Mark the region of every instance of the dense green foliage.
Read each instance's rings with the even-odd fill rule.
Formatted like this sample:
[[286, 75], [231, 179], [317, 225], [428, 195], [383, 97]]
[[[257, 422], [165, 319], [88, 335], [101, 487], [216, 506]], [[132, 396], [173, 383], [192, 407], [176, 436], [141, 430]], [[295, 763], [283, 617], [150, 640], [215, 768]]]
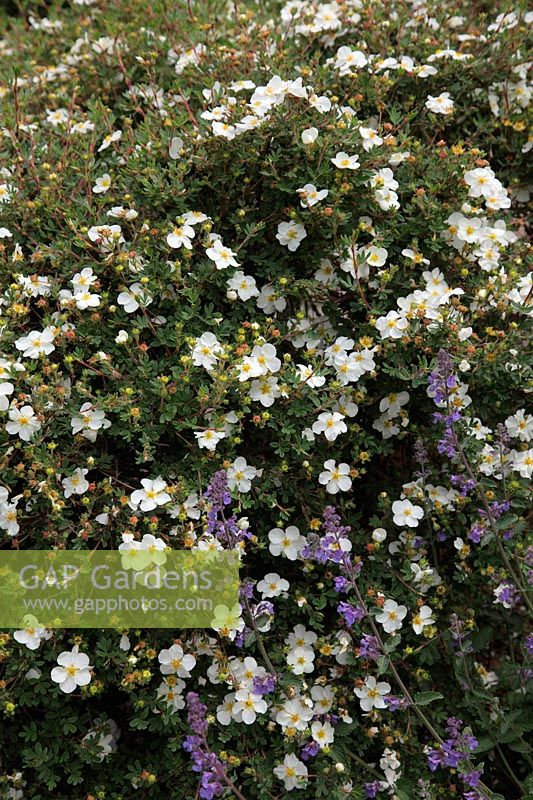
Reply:
[[[150, 535], [171, 548], [242, 547], [242, 619], [223, 631], [103, 630], [0, 633], [0, 797], [39, 800], [188, 800], [209, 795], [182, 744], [191, 730], [184, 696], [194, 690], [208, 708], [209, 746], [223, 765], [222, 792], [249, 800], [392, 797], [400, 800], [533, 798], [527, 705], [531, 559], [526, 530], [533, 421], [526, 408], [531, 281], [528, 272], [528, 22], [524, 3], [402, 0], [259, 2], [96, 0], [21, 2], [5, 5], [0, 51], [0, 533], [3, 549], [112, 549]], [[91, 681], [69, 693], [51, 674], [59, 654], [76, 646], [90, 658]], [[217, 503], [204, 494], [215, 476], [228, 480], [236, 531], [224, 538], [209, 526]], [[479, 742], [453, 764], [438, 764], [449, 717], [460, 718]], [[317, 554], [317, 538], [331, 531], [331, 503], [349, 532], [339, 532], [343, 556]], [[161, 651], [176, 643], [195, 659], [194, 669], [160, 674]], [[388, 701], [364, 707], [373, 676], [388, 685]], [[312, 712], [295, 726], [282, 720], [291, 701]], [[161, 486], [137, 501], [131, 494], [160, 476]], [[275, 683], [264, 695], [256, 689], [269, 673]], [[242, 718], [246, 692], [257, 710]], [[274, 529], [293, 532], [289, 544]]]

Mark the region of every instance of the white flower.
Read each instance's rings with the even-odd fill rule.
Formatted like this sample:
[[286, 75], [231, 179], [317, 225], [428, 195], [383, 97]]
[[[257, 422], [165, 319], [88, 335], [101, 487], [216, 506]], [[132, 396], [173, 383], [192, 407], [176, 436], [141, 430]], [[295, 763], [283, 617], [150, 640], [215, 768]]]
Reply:
[[87, 291], [81, 291], [74, 294], [73, 298], [76, 303], [77, 308], [80, 310], [85, 310], [88, 308], [94, 308], [100, 306], [100, 296], [96, 294], [92, 294]]
[[341, 151], [336, 154], [336, 156], [330, 160], [337, 168], [342, 169], [347, 169], [354, 170], [360, 168], [359, 157], [356, 155], [348, 155], [345, 151]]
[[300, 197], [302, 207], [311, 207], [327, 197], [329, 193], [328, 189], [318, 190], [314, 184], [309, 183], [296, 190]]
[[263, 374], [267, 374], [269, 372], [277, 372], [281, 366], [281, 360], [278, 358], [276, 349], [273, 344], [268, 343], [255, 345], [251, 352], [251, 357], [256, 360]]
[[105, 136], [97, 152], [101, 152], [108, 148], [110, 144], [120, 140], [122, 136], [122, 130], [117, 130]]
[[241, 271], [236, 271], [232, 277], [227, 282], [228, 290], [236, 292], [240, 299], [245, 301], [260, 294], [256, 284], [255, 278], [252, 276], [246, 275]]
[[376, 615], [376, 621], [379, 622], [387, 633], [391, 633], [401, 629], [403, 620], [407, 613], [407, 608], [402, 605], [398, 605], [395, 600], [388, 599], [384, 603], [380, 614]]
[[301, 138], [303, 143], [307, 145], [308, 144], [312, 144], [317, 139], [318, 135], [318, 128], [312, 127], [302, 131]]
[[512, 467], [513, 471], [518, 472], [523, 478], [530, 479], [533, 474], [533, 448], [525, 451], [520, 451], [512, 450], [510, 454], [512, 461]]
[[179, 137], [172, 137], [169, 146], [169, 158], [174, 160], [178, 159], [180, 155], [180, 151], [184, 148], [184, 141]]
[[279, 295], [278, 291], [268, 284], [263, 286], [257, 299], [256, 304], [265, 314], [271, 314], [277, 311], [283, 311], [286, 307], [287, 303], [284, 297]]
[[433, 613], [431, 608], [426, 605], [422, 605], [419, 609], [416, 615], [413, 616], [412, 623], [414, 632], [418, 635], [422, 633], [425, 626], [429, 626], [434, 624], [434, 620], [432, 616]]
[[46, 110], [47, 117], [45, 121], [51, 124], [55, 127], [60, 124], [67, 122], [69, 118], [69, 113], [65, 108], [60, 108], [54, 111], [47, 109]]
[[217, 270], [225, 269], [229, 266], [239, 267], [239, 263], [235, 259], [236, 253], [222, 244], [221, 240], [216, 239], [211, 246], [206, 250], [206, 254], [210, 260], [214, 261], [216, 266]]
[[37, 650], [42, 640], [51, 639], [52, 633], [37, 623], [23, 629], [14, 631], [13, 636], [15, 640], [21, 644], [24, 644], [29, 650]]
[[249, 394], [251, 399], [255, 401], [259, 401], [263, 407], [268, 408], [272, 406], [276, 398], [280, 397], [282, 393], [278, 385], [277, 377], [272, 376], [262, 376], [257, 380], [253, 380], [250, 385]]
[[409, 393], [404, 391], [397, 393], [392, 393], [386, 396], [380, 401], [379, 408], [380, 412], [386, 413], [389, 418], [397, 416], [400, 412], [401, 408], [409, 401]]
[[440, 96], [434, 97], [429, 94], [425, 104], [426, 108], [434, 113], [438, 113], [448, 115], [452, 114], [454, 109], [454, 102], [451, 100], [449, 92], [444, 92], [439, 95]]
[[276, 236], [281, 245], [287, 246], [288, 250], [292, 252], [298, 248], [301, 242], [307, 235], [305, 228], [302, 224], [291, 221], [289, 222], [283, 222], [278, 225]]
[[56, 349], [53, 343], [55, 334], [53, 328], [49, 326], [42, 331], [32, 331], [26, 336], [20, 338], [15, 341], [15, 345], [17, 349], [23, 352], [23, 356], [27, 358], [38, 358], [42, 355], [48, 355]]
[[386, 262], [388, 255], [387, 249], [374, 246], [369, 246], [371, 247], [365, 249], [364, 254], [366, 262], [369, 266], [379, 267], [383, 266]]
[[523, 442], [529, 442], [533, 436], [533, 415], [526, 415], [524, 409], [519, 409], [516, 413], [505, 420], [505, 426], [509, 435], [514, 438], [518, 438]]
[[185, 702], [182, 693], [186, 685], [184, 681], [178, 678], [173, 678], [172, 682], [164, 680], [162, 681], [157, 689], [157, 698], [166, 700], [167, 708], [172, 714], [184, 708], [185, 706]]
[[70, 421], [73, 435], [80, 433], [83, 437], [91, 442], [95, 442], [99, 430], [104, 430], [111, 426], [111, 422], [105, 418], [105, 413], [99, 409], [94, 407], [92, 403], [84, 403], [80, 409], [80, 417], [73, 417]]
[[311, 689], [311, 695], [315, 705], [316, 713], [325, 714], [331, 709], [334, 697], [333, 692], [330, 687], [326, 686], [326, 687], [316, 684]]
[[319, 96], [312, 94], [309, 98], [309, 105], [319, 111], [319, 113], [326, 113], [331, 109], [332, 105], [331, 101], [328, 97], [323, 95]]
[[240, 364], [236, 365], [239, 372], [238, 376], [241, 383], [250, 379], [255, 378], [263, 374], [263, 369], [257, 358], [250, 356], [245, 356]]
[[150, 511], [171, 501], [171, 496], [166, 492], [167, 484], [160, 475], [155, 479], [142, 479], [141, 484], [143, 488], [138, 490], [133, 491], [129, 504], [135, 510], [138, 506], [144, 512]]
[[194, 434], [197, 440], [198, 446], [202, 449], [206, 449], [210, 451], [214, 451], [220, 441], [226, 437], [226, 433], [223, 431], [218, 431], [214, 429], [206, 429], [201, 431], [195, 431]]
[[387, 533], [385, 529], [381, 528], [377, 528], [373, 530], [372, 535], [372, 539], [376, 542], [380, 543], [384, 542], [387, 537]]
[[370, 184], [374, 189], [381, 190], [385, 189], [388, 190], [396, 190], [400, 184], [395, 180], [394, 175], [391, 169], [387, 167], [380, 169], [373, 173], [370, 179]]
[[395, 501], [392, 505], [393, 517], [393, 522], [399, 526], [418, 527], [419, 521], [425, 515], [422, 507], [413, 505], [408, 499]]
[[18, 190], [14, 187], [5, 183], [0, 184], [0, 203], [7, 203], [11, 202], [13, 196]]
[[350, 466], [345, 463], [336, 464], [335, 460], [331, 459], [324, 462], [324, 471], [319, 474], [319, 483], [326, 486], [326, 491], [331, 494], [335, 494], [341, 491], [349, 491], [352, 485], [352, 481], [350, 477]]
[[296, 698], [285, 702], [282, 708], [276, 715], [276, 721], [283, 729], [290, 728], [301, 731], [305, 730], [307, 726], [307, 722], [309, 722], [313, 716], [313, 712], [312, 705], [303, 702], [302, 698]]
[[314, 631], [309, 631], [301, 624], [297, 624], [294, 628], [292, 632], [289, 633], [284, 642], [291, 647], [298, 647], [311, 646], [316, 643], [318, 636]]
[[265, 713], [268, 708], [267, 703], [261, 695], [251, 692], [246, 688], [238, 690], [235, 694], [235, 703], [233, 709], [234, 715], [240, 715], [243, 723], [248, 725], [254, 723], [258, 713]]
[[372, 426], [373, 428], [382, 434], [383, 439], [389, 439], [396, 435], [400, 432], [400, 427], [394, 420], [390, 418], [388, 414], [383, 414], [381, 417], [373, 421]]
[[125, 208], [122, 206], [115, 206], [107, 211], [107, 216], [117, 218], [129, 220], [133, 220], [137, 218], [139, 214], [135, 209], [129, 208]]
[[169, 649], [164, 649], [159, 653], [158, 658], [160, 665], [160, 670], [162, 674], [167, 675], [171, 674], [176, 675], [181, 678], [186, 678], [191, 677], [190, 671], [194, 668], [196, 661], [195, 657], [190, 654], [185, 654], [181, 646], [177, 644], [173, 644]]
[[112, 251], [120, 244], [124, 243], [124, 238], [121, 233], [121, 227], [118, 225], [104, 225], [102, 226], [93, 226], [88, 230], [87, 235], [90, 241], [97, 244], [102, 252], [105, 253]]
[[256, 588], [261, 594], [263, 599], [267, 598], [276, 597], [289, 590], [290, 585], [288, 581], [282, 578], [276, 573], [267, 573], [261, 581], [258, 582]]
[[137, 282], [129, 286], [128, 291], [124, 291], [119, 294], [117, 300], [120, 305], [122, 305], [126, 313], [133, 313], [139, 309], [139, 307], [146, 307], [152, 303], [153, 299], [150, 293], [146, 287]]
[[465, 182], [469, 187], [469, 197], [476, 198], [481, 196], [485, 197], [491, 194], [497, 181], [493, 169], [488, 168], [477, 168], [468, 171], [464, 174], [463, 178]]
[[272, 529], [269, 533], [268, 537], [270, 541], [269, 548], [270, 553], [275, 556], [283, 555], [293, 562], [298, 557], [299, 553], [306, 543], [305, 539], [300, 533], [299, 529], [295, 526], [290, 526], [284, 530], [279, 528]]
[[237, 489], [237, 491], [245, 493], [251, 490], [251, 481], [262, 474], [262, 470], [258, 470], [254, 467], [247, 464], [245, 457], [238, 457], [227, 470], [228, 486], [230, 490]]
[[295, 675], [300, 675], [310, 673], [314, 671], [314, 661], [315, 655], [314, 650], [310, 647], [304, 646], [302, 647], [297, 647], [288, 653], [287, 658], [287, 662]]
[[381, 146], [383, 144], [383, 140], [378, 134], [376, 130], [372, 128], [368, 128], [361, 126], [359, 128], [359, 132], [363, 140], [363, 147], [367, 152], [377, 146]]
[[379, 317], [376, 321], [376, 327], [383, 338], [389, 338], [396, 339], [401, 338], [409, 326], [408, 320], [395, 311], [391, 310], [385, 317]]
[[34, 410], [30, 405], [24, 405], [20, 409], [12, 408], [9, 412], [9, 417], [10, 421], [6, 424], [6, 431], [12, 435], [17, 435], [24, 441], [29, 441], [32, 437], [41, 427], [41, 423], [36, 419]]
[[314, 721], [311, 726], [311, 734], [314, 741], [318, 743], [321, 748], [330, 745], [334, 740], [334, 728], [328, 721], [324, 722]]
[[323, 433], [328, 441], [334, 441], [339, 434], [347, 432], [347, 427], [344, 421], [344, 416], [338, 412], [321, 412], [312, 427], [313, 433], [318, 434]]
[[387, 707], [383, 698], [390, 693], [391, 687], [389, 683], [385, 682], [378, 682], [374, 676], [368, 676], [365, 680], [363, 686], [354, 690], [356, 695], [360, 700], [360, 706], [363, 711], [368, 712], [375, 708], [378, 709], [384, 709]]
[[106, 192], [110, 189], [111, 185], [111, 178], [109, 174], [105, 173], [104, 175], [96, 179], [96, 183], [92, 188], [93, 193], [97, 194]]
[[115, 338], [115, 342], [118, 344], [123, 344], [127, 342], [129, 338], [129, 334], [124, 329], [120, 329], [118, 334]]
[[192, 240], [195, 234], [194, 228], [189, 224], [183, 224], [180, 226], [176, 226], [167, 236], [166, 240], [168, 245], [172, 248], [176, 249], [183, 246], [187, 249], [192, 249]]
[[228, 123], [214, 120], [212, 123], [212, 130], [214, 135], [222, 137], [228, 140], [232, 140], [236, 137], [237, 133], [237, 127]]
[[296, 366], [300, 373], [299, 377], [301, 381], [306, 383], [311, 388], [317, 388], [324, 385], [326, 378], [323, 376], [317, 374], [311, 366], [299, 364]]
[[194, 366], [202, 366], [208, 370], [212, 370], [217, 363], [219, 354], [223, 352], [223, 348], [215, 336], [212, 332], [206, 332], [197, 338], [192, 350], [192, 357]]
[[4, 411], [8, 409], [9, 403], [8, 396], [14, 392], [14, 386], [11, 382], [5, 381], [0, 383], [0, 411]]
[[[430, 264], [430, 261], [422, 256], [422, 255], [409, 248], [401, 250], [402, 255], [407, 258], [411, 259], [416, 264], [420, 264], [422, 263], [428, 265]], [[423, 277], [425, 274], [423, 272]]]
[[307, 768], [303, 762], [299, 760], [295, 754], [286, 754], [283, 763], [276, 766], [273, 771], [276, 776], [283, 781], [286, 790], [290, 791], [296, 788], [304, 788], [307, 782], [308, 772]]
[[80, 495], [85, 493], [89, 487], [89, 483], [85, 477], [88, 472], [88, 469], [77, 468], [72, 475], [63, 479], [62, 484], [65, 498], [68, 498], [74, 494]]
[[71, 651], [65, 651], [59, 654], [57, 660], [58, 666], [53, 668], [51, 672], [51, 678], [54, 682], [59, 684], [61, 690], [66, 693], [71, 693], [75, 690], [77, 686], [84, 686], [89, 684], [91, 679], [91, 671], [92, 667], [89, 663], [89, 657], [83, 653], [79, 653], [78, 645], [75, 645]]

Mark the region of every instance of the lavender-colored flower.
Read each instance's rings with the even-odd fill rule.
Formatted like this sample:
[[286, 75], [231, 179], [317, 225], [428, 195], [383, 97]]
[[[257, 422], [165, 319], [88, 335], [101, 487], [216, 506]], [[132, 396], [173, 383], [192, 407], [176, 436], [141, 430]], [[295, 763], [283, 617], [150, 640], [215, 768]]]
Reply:
[[318, 754], [320, 748], [317, 742], [313, 741], [308, 743], [301, 749], [300, 756], [303, 761], [307, 761]]
[[396, 711], [408, 708], [411, 704], [407, 697], [400, 697], [393, 695], [389, 695], [383, 698], [389, 711]]
[[445, 455], [449, 458], [453, 458], [458, 455], [457, 445], [457, 441], [455, 433], [453, 429], [449, 423], [451, 418], [449, 416], [445, 418], [446, 427], [442, 437], [437, 444], [437, 449], [439, 453]]
[[457, 380], [453, 373], [453, 362], [450, 355], [444, 350], [440, 349], [437, 355], [437, 363], [435, 369], [430, 374], [428, 380], [428, 387], [432, 397], [437, 405], [445, 402], [449, 396], [450, 390], [454, 389], [457, 385]]
[[480, 542], [486, 531], [483, 525], [478, 522], [473, 525], [467, 533], [467, 538], [476, 544]]
[[222, 543], [232, 548], [240, 541], [251, 538], [252, 534], [248, 528], [242, 529], [238, 524], [237, 519], [234, 514], [226, 518], [223, 509], [231, 503], [231, 496], [228, 489], [228, 478], [225, 470], [220, 470], [214, 473], [204, 495], [210, 503], [206, 518], [206, 529], [208, 534], [213, 535]]
[[343, 576], [336, 576], [334, 579], [334, 588], [337, 593], [345, 593], [349, 590], [350, 584], [348, 580]]
[[364, 634], [361, 639], [359, 645], [359, 655], [363, 658], [374, 661], [380, 657], [381, 651], [379, 641], [375, 636]]
[[276, 684], [276, 680], [274, 676], [268, 673], [265, 677], [259, 677], [257, 676], [253, 678], [253, 692], [262, 696], [273, 693], [275, 690]]
[[337, 611], [343, 618], [347, 626], [350, 627], [357, 622], [360, 622], [366, 615], [364, 610], [347, 602], [341, 602], [337, 607]]
[[197, 693], [189, 692], [186, 698], [188, 713], [188, 722], [193, 733], [185, 737], [183, 748], [191, 755], [193, 762], [192, 770], [201, 774], [198, 792], [199, 796], [203, 800], [212, 800], [222, 794], [224, 788], [220, 778], [224, 771], [224, 767], [216, 755], [209, 750], [206, 739], [208, 727], [206, 717], [207, 707], [201, 702]]
[[380, 789], [380, 781], [374, 781], [371, 783], [364, 784], [363, 788], [365, 793], [366, 798], [369, 800], [374, 800], [377, 796]]
[[473, 770], [467, 773], [461, 773], [461, 778], [466, 785], [472, 788], [479, 786], [480, 780], [483, 773], [484, 772], [480, 769], [476, 770]]
[[450, 479], [451, 479], [451, 483], [454, 488], [457, 488], [462, 496], [467, 496], [476, 486], [476, 481], [471, 478], [467, 478], [462, 475], [452, 475]]

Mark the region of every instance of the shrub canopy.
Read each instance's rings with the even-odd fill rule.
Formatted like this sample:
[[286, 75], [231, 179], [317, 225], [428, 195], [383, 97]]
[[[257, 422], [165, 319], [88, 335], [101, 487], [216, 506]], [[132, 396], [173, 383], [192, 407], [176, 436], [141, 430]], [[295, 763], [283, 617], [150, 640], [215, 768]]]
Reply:
[[241, 603], [212, 630], [47, 630], [37, 625], [0, 634], [0, 797], [115, 800], [233, 796], [255, 800], [392, 797], [401, 800], [515, 798], [533, 795], [525, 704], [532, 639], [528, 638], [530, 557], [525, 530], [533, 422], [524, 398], [531, 284], [527, 266], [528, 50], [526, 3], [419, 0], [371, 0], [267, 2], [25, 2], [5, 9], [1, 57], [0, 220], [0, 532], [3, 549], [241, 549]]

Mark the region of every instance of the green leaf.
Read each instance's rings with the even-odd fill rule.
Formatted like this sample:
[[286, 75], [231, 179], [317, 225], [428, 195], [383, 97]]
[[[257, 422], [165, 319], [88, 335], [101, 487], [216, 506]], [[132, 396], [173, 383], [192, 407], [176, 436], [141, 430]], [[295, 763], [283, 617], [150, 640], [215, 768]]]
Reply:
[[419, 692], [414, 695], [414, 700], [417, 705], [422, 706], [427, 705], [437, 700], [444, 699], [444, 697], [441, 693], [437, 692], [428, 691], [426, 692]]

